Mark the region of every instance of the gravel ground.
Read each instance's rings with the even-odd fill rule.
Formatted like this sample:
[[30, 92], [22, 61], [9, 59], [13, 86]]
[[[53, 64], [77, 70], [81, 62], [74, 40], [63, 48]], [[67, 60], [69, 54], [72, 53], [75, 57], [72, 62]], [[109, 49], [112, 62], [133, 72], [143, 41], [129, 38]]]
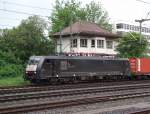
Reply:
[[64, 108], [60, 108], [48, 110], [32, 112], [24, 113], [25, 114], [127, 114], [135, 111], [139, 111], [147, 109], [150, 109], [150, 97], [145, 97], [143, 98], [135, 98], [123, 100], [113, 101], [104, 102], [85, 105], [69, 107]]
[[124, 94], [136, 92], [142, 92], [140, 93], [145, 92], [149, 92], [150, 90], [150, 88], [145, 89], [147, 88], [144, 89], [138, 89], [132, 90], [118, 91], [108, 92], [94, 93], [90, 94], [78, 95], [67, 96], [59, 97], [60, 96], [56, 97], [46, 98], [28, 100], [16, 101], [8, 102], [0, 103], [0, 106], [1, 108], [4, 107], [14, 106], [20, 104], [18, 105], [23, 105], [31, 103], [33, 103], [37, 104], [39, 102], [47, 102], [62, 101], [69, 100], [79, 98], [91, 97], [96, 96], [104, 96], [109, 95]]

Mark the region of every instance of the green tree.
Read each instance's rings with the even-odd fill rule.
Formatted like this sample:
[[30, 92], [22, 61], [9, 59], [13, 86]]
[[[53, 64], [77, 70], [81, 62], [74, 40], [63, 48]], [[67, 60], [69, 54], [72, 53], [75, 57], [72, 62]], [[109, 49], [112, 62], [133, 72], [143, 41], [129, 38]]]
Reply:
[[107, 30], [111, 31], [112, 30], [112, 26], [113, 25], [109, 24], [108, 12], [104, 10], [101, 4], [100, 3], [100, 2], [97, 3], [93, 1], [91, 1], [91, 3], [86, 5], [85, 11], [86, 13], [86, 20], [92, 22], [96, 23]]
[[22, 65], [20, 60], [14, 56], [15, 55], [11, 52], [4, 52], [0, 51], [0, 80], [1, 78], [12, 77], [21, 76], [23, 73], [23, 65]]
[[32, 55], [46, 55], [52, 53], [53, 49], [53, 44], [52, 40], [48, 37], [45, 36], [44, 33], [46, 29], [46, 22], [42, 19], [37, 16], [32, 16], [27, 19], [22, 21], [20, 25], [17, 27], [16, 28], [3, 30], [3, 32], [0, 39], [0, 50], [4, 52], [11, 52], [18, 58], [23, 61], [23, 63]]
[[69, 0], [65, 2], [62, 0], [63, 1], [57, 0], [56, 0], [55, 4], [54, 9], [51, 16], [50, 15], [50, 19], [52, 23], [52, 30], [53, 34], [55, 32], [61, 31], [60, 30], [63, 28], [78, 20], [83, 20], [81, 19], [85, 18], [85, 11], [84, 13], [83, 9], [80, 8], [80, 2], [76, 3], [75, 0]]
[[124, 34], [124, 35], [121, 39], [120, 37], [119, 43], [116, 49], [119, 53], [119, 56], [122, 57], [128, 57], [126, 58], [131, 57], [141, 57], [145, 55], [145, 51], [146, 51], [148, 46], [148, 42], [142, 35], [141, 40], [140, 42], [140, 35], [138, 33], [132, 32], [133, 33], [128, 33]]
[[65, 2], [62, 0], [56, 0], [55, 4], [54, 9], [51, 16], [50, 15], [50, 19], [52, 23], [52, 31], [50, 32], [54, 33], [59, 31], [65, 27], [68, 26], [73, 23], [80, 20], [88, 21], [96, 23], [101, 26], [109, 30], [111, 30], [112, 29], [110, 24], [107, 22], [109, 21], [108, 17], [108, 13], [102, 9], [100, 2], [96, 3], [93, 0], [89, 5], [88, 3], [85, 7], [81, 7], [81, 2], [77, 2], [74, 0], [69, 0]]

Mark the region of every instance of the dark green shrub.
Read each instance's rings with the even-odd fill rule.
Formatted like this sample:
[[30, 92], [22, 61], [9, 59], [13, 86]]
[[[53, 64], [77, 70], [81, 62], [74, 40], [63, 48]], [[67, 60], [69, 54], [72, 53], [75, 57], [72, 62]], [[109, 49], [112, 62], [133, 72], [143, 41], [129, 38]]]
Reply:
[[23, 65], [21, 65], [21, 61], [20, 60], [15, 58], [15, 56], [10, 52], [6, 52], [8, 53], [0, 51], [0, 78], [11, 77], [22, 76], [23, 72]]

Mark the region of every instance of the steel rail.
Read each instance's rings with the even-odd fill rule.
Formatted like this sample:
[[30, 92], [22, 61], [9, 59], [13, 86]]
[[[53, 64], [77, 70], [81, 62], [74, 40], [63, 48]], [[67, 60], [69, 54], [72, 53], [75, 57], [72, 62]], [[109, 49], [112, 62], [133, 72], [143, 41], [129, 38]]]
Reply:
[[20, 87], [14, 88], [0, 88], [0, 95], [5, 94], [19, 93], [24, 92], [33, 92], [40, 91], [55, 90], [67, 89], [72, 88], [82, 88], [89, 87], [104, 86], [108, 86], [117, 85], [121, 85], [136, 84], [145, 84], [145, 83], [149, 84], [150, 82], [150, 81], [146, 81], [148, 80], [144, 81], [130, 81], [116, 82], [100, 83], [92, 83], [76, 84], [72, 84], [52, 86], [36, 86], [38, 87], [34, 86], [24, 87], [18, 88]]
[[129, 90], [138, 89], [149, 88], [150, 88], [150, 84], [146, 85], [139, 85], [129, 86], [129, 85], [117, 87], [118, 86], [110, 87], [99, 87], [89, 88], [73, 89], [63, 90], [51, 91], [35, 92], [30, 93], [14, 94], [2, 95], [0, 96], [0, 100], [1, 104], [3, 102], [8, 102], [22, 100], [34, 99], [45, 98], [56, 97], [61, 96], [59, 97], [66, 96], [76, 95], [87, 94], [97, 93], [104, 92], [120, 91]]
[[96, 97], [90, 97], [77, 99], [71, 100], [61, 101], [51, 102], [43, 103], [42, 101], [42, 103], [32, 104], [24, 105], [20, 106], [22, 105], [8, 107], [2, 108], [0, 108], [0, 114], [6, 114], [10, 113], [13, 114], [25, 112], [29, 112], [33, 111], [42, 110], [56, 108], [67, 107], [86, 104], [96, 103], [101, 102], [112, 101], [124, 99], [134, 98], [143, 97], [150, 96], [150, 92], [147, 92], [143, 93], [138, 93], [130, 94], [114, 95], [110, 96]]
[[149, 110], [137, 111], [129, 114], [150, 114], [150, 110], [148, 109]]

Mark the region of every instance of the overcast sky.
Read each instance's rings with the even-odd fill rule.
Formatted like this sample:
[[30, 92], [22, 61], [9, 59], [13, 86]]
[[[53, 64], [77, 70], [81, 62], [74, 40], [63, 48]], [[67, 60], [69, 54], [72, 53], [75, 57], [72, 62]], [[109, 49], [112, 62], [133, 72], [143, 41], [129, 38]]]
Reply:
[[[16, 26], [19, 24], [22, 19], [26, 19], [31, 14], [38, 14], [44, 16], [49, 16], [51, 12], [51, 10], [54, 5], [55, 0], [0, 0], [0, 28], [4, 28], [9, 27]], [[148, 17], [147, 15], [149, 11], [150, 13], [150, 0], [141, 0], [145, 2], [140, 2], [140, 0], [96, 0], [94, 1], [100, 1], [102, 5], [103, 8], [107, 11], [112, 22], [115, 21], [115, 22], [119, 20], [131, 22], [134, 22], [135, 19], [148, 18], [150, 18], [150, 14]], [[93, 0], [75, 0], [77, 1], [81, 1], [83, 4], [91, 2]], [[142, 24], [147, 24], [147, 26], [150, 22], [146, 22]], [[27, 13], [27, 15], [25, 14], [20, 14], [23, 13]], [[148, 3], [143, 3], [146, 2]], [[37, 7], [39, 8], [36, 8]]]

